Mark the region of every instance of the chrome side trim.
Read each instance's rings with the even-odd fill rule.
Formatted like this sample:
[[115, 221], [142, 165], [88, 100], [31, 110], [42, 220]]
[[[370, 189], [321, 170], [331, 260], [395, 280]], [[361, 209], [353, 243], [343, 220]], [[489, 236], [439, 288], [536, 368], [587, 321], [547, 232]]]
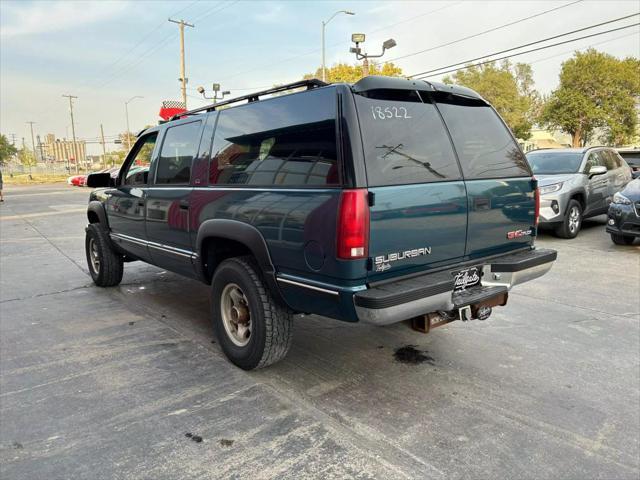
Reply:
[[339, 292], [322, 288], [307, 284], [279, 277], [277, 277], [277, 281], [284, 283], [290, 284], [296, 286], [309, 289], [320, 292], [335, 295], [339, 295]]
[[166, 245], [148, 241], [134, 237], [122, 234], [115, 233], [111, 233], [110, 237], [122, 240], [138, 245], [156, 249], [164, 252], [169, 253], [183, 257], [192, 258], [198, 258], [198, 253], [173, 247]]
[[110, 234], [111, 238], [114, 238], [122, 240], [142, 246], [147, 246], [148, 242], [144, 240], [129, 236], [121, 234], [112, 233]]

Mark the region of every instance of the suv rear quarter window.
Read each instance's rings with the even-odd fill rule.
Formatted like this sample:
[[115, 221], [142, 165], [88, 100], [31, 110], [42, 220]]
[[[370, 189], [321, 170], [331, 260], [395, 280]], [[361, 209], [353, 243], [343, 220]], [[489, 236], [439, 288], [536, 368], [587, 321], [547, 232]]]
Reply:
[[294, 94], [247, 104], [221, 111], [215, 131], [209, 173], [209, 184], [267, 186], [330, 186], [340, 184], [336, 142], [336, 105], [337, 101], [335, 89], [331, 88]]

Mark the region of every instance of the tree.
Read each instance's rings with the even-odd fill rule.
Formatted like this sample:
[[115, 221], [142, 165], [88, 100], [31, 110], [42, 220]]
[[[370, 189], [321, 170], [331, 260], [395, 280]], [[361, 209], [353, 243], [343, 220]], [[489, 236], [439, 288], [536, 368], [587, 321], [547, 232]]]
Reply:
[[[358, 82], [363, 76], [363, 69], [362, 64], [358, 63], [352, 65], [345, 63], [339, 63], [326, 68], [326, 76], [327, 82], [332, 83], [342, 82], [351, 83]], [[397, 76], [402, 76], [402, 69], [392, 63], [388, 63], [380, 64], [376, 62], [370, 62], [369, 69], [369, 75]], [[315, 72], [304, 75], [303, 79], [322, 78], [322, 68], [320, 67]]]
[[30, 149], [24, 147], [19, 149], [17, 153], [18, 155], [18, 159], [23, 166], [27, 167], [31, 167], [37, 164], [36, 158], [34, 154]]
[[8, 140], [5, 135], [0, 135], [0, 165], [6, 165], [10, 159], [17, 153], [17, 149]]
[[538, 92], [534, 88], [531, 66], [524, 64], [517, 64], [513, 67], [507, 60], [498, 65], [491, 63], [458, 71], [451, 77], [443, 78], [444, 83], [461, 85], [473, 89], [490, 102], [511, 129], [517, 138], [525, 140], [529, 138], [532, 125], [533, 125], [540, 99]]
[[633, 136], [636, 130], [637, 122], [636, 104], [640, 96], [640, 60], [636, 58], [619, 59], [607, 54], [590, 49], [585, 52], [578, 52], [570, 59], [562, 64], [559, 87], [552, 92], [543, 109], [541, 119], [545, 125], [558, 128], [571, 135], [573, 147], [584, 146], [593, 136], [597, 129], [601, 129], [605, 142], [612, 144], [623, 144]]
[[128, 147], [134, 145], [137, 139], [136, 135], [130, 132], [124, 132], [119, 134], [119, 139], [124, 149], [128, 152]]

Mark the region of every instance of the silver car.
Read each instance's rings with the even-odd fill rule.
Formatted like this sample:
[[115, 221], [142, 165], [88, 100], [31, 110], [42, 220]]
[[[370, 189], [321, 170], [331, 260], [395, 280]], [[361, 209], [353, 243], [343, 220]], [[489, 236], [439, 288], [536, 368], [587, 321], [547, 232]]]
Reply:
[[614, 194], [622, 190], [631, 179], [630, 169], [626, 163], [614, 149], [605, 147], [590, 147], [592, 148], [546, 149], [530, 151], [525, 155], [538, 181], [540, 192], [540, 226], [553, 228], [556, 234], [563, 238], [575, 238], [579, 232], [584, 218], [605, 214]]

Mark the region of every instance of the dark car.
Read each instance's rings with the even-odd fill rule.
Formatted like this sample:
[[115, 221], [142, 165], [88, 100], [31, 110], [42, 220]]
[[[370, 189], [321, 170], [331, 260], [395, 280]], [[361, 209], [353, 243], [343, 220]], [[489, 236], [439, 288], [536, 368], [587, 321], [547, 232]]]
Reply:
[[[537, 183], [514, 137], [492, 107], [476, 93], [465, 88], [421, 81], [370, 76], [352, 85], [306, 80], [179, 114], [180, 118], [143, 131], [125, 160], [115, 184], [107, 174], [90, 175], [89, 186], [98, 187], [89, 198], [86, 246], [89, 269], [96, 285], [113, 286], [121, 282], [124, 261], [140, 260], [211, 284], [212, 323], [222, 350], [232, 362], [244, 369], [264, 367], [284, 357], [291, 343], [293, 314], [310, 313], [345, 321], [384, 325], [410, 319], [416, 329], [424, 331], [452, 320], [486, 319], [494, 306], [505, 305], [511, 288], [547, 273], [556, 258], [556, 251], [534, 247], [538, 215]], [[272, 95], [302, 88], [306, 90], [286, 95]], [[132, 168], [146, 167], [130, 175]]]
[[614, 243], [620, 245], [631, 245], [640, 235], [640, 177], [629, 183], [626, 188], [614, 195], [613, 200], [608, 211], [608, 218], [606, 231], [611, 234], [611, 238]]
[[623, 158], [630, 168], [634, 179], [640, 178], [640, 149], [618, 149], [618, 154]]

